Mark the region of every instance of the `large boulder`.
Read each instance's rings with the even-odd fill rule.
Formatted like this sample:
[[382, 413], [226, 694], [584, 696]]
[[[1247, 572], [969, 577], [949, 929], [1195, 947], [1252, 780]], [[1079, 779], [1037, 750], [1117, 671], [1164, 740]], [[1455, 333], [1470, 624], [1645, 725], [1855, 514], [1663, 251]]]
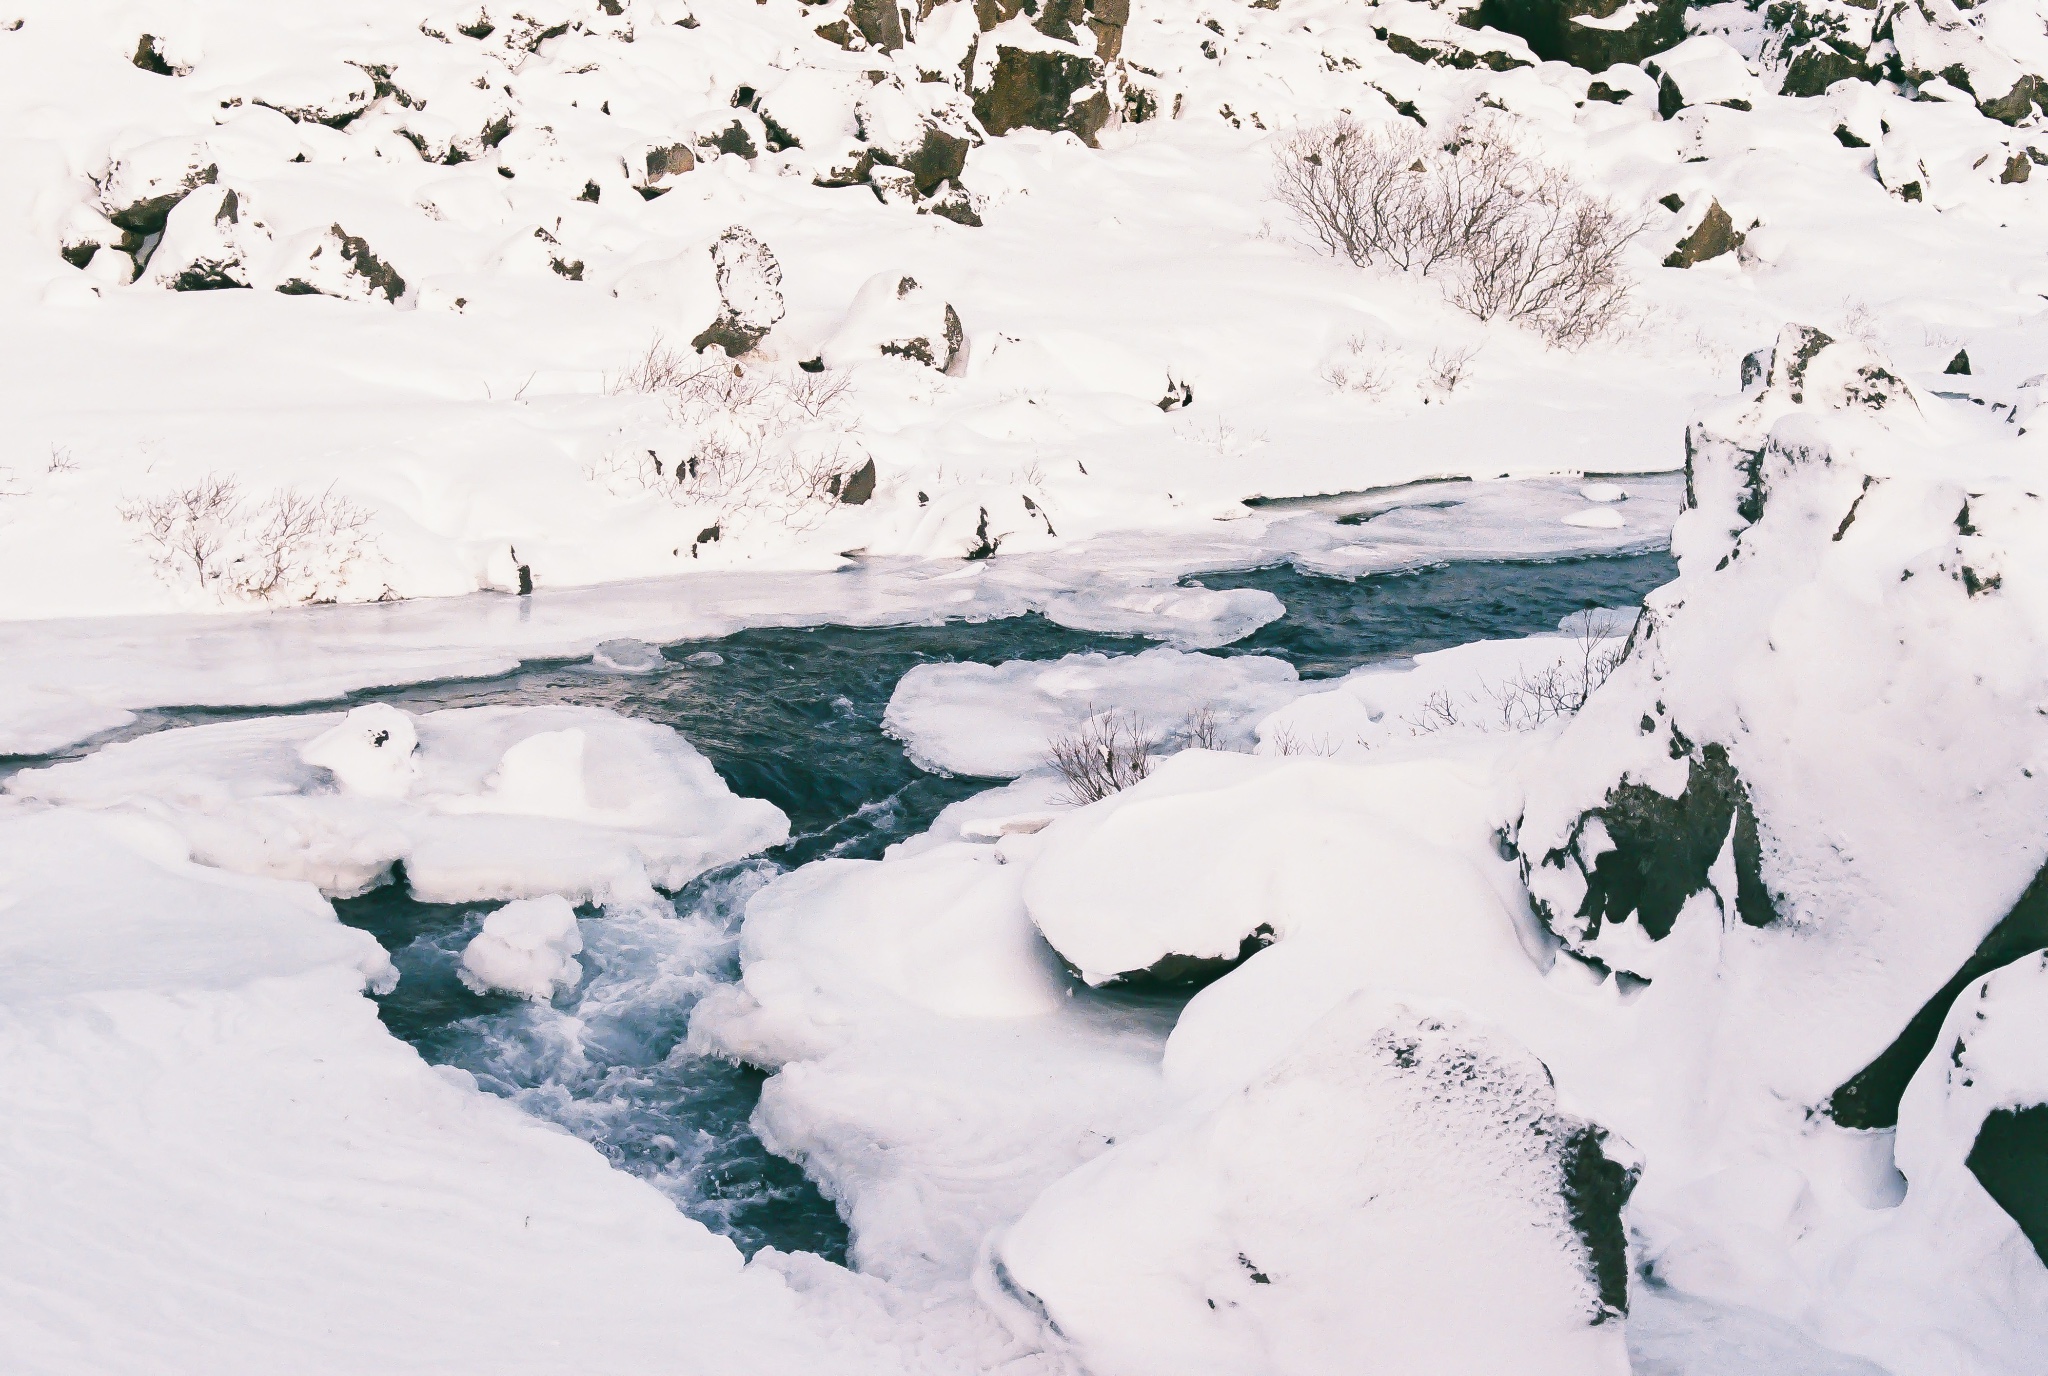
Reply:
[[819, 356], [826, 367], [840, 368], [878, 357], [901, 357], [945, 373], [953, 369], [961, 354], [965, 340], [959, 317], [952, 305], [907, 275], [888, 273], [873, 276], [861, 287], [844, 321], [824, 345]]
[[2017, 125], [2048, 105], [2048, 37], [2043, 34], [2037, 10], [2005, 0], [1966, 10], [1949, 0], [1891, 0], [1879, 10], [1873, 29], [1875, 39], [1890, 45], [1884, 73], [1895, 80], [1918, 86], [1940, 81], [1969, 95], [1985, 114], [2008, 125]]
[[[1937, 1026], [1958, 973], [2021, 905], [2048, 853], [2036, 816], [2034, 763], [2048, 742], [2033, 686], [2048, 663], [2048, 572], [2023, 555], [2048, 529], [2012, 427], [1965, 445], [1929, 409], [1958, 405], [1921, 394], [1865, 347], [1794, 325], [1743, 365], [1744, 394], [1703, 414], [1687, 431], [1687, 508], [1673, 534], [1681, 578], [1652, 597], [1625, 661], [1568, 729], [1532, 783], [1517, 841], [1537, 912], [1581, 959], [1655, 985], [1648, 998], [1725, 1000], [1742, 1029], [1725, 1052], [1784, 1100], [1822, 1110], [1880, 1054], [1915, 1065], [1926, 1048], [1885, 1051], [1931, 1002]], [[1890, 1124], [1902, 1076], [1848, 1097], [1857, 1126]]]
[[975, 116], [990, 135], [997, 136], [1022, 128], [1070, 132], [1092, 147], [1112, 114], [1111, 69], [1095, 54], [1012, 23], [980, 37], [971, 64], [970, 88]]
[[718, 317], [691, 341], [698, 353], [715, 346], [734, 358], [750, 353], [786, 311], [780, 290], [781, 266], [767, 246], [744, 226], [733, 226], [724, 231], [710, 249], [721, 307]]
[[1523, 38], [1540, 59], [1566, 62], [1591, 72], [1601, 72], [1614, 65], [1635, 63], [1678, 44], [1685, 36], [1686, 0], [1657, 0], [1649, 5], [1627, 0], [1485, 0], [1458, 21], [1473, 28], [1488, 27]]
[[1628, 1270], [1621, 1211], [1634, 1177], [1606, 1153], [1602, 1130], [1561, 1111], [1546, 1066], [1519, 1046], [1466, 1016], [1356, 995], [1316, 1022], [1285, 1057], [1212, 1109], [1115, 1147], [1047, 1190], [997, 1244], [992, 1282], [1010, 1297], [1014, 1311], [1100, 1376], [1347, 1376], [1362, 1368], [1395, 1372], [1515, 1372], [1519, 1376], [1621, 1376], [1630, 1369], [1623, 1336]]

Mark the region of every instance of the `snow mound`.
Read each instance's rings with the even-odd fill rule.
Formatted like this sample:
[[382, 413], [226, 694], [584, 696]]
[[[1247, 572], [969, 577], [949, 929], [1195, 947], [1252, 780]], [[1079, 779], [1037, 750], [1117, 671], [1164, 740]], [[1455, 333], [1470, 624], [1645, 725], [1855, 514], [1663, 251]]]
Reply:
[[746, 1061], [772, 1072], [753, 1122], [772, 1150], [798, 1158], [848, 1219], [856, 1268], [910, 1288], [909, 1293], [972, 1305], [970, 1281], [990, 1235], [1019, 1216], [1044, 1188], [1124, 1135], [1158, 1124], [1167, 1109], [1158, 1066], [1166, 1029], [1158, 1017], [1069, 995], [1070, 982], [1033, 930], [1018, 893], [1033, 835], [1010, 835], [993, 845], [956, 839], [971, 821], [1044, 806], [1051, 783], [1029, 779], [949, 808], [930, 832], [878, 861], [814, 862], [762, 889], [748, 906], [742, 937], [743, 979], [706, 995], [691, 1017], [691, 1049]]
[[[1743, 364], [1741, 396], [1705, 409], [1688, 431], [1688, 507], [1673, 532], [1680, 578], [1651, 596], [1628, 655], [1573, 722], [1525, 762], [1526, 804], [1514, 836], [1537, 913], [1591, 976], [1614, 986], [1645, 1033], [1637, 1068], [1695, 1066], [1705, 1075], [1697, 1110], [1668, 1105], [1661, 1127], [1614, 1121], [1649, 1157], [1634, 1216], [1648, 1261], [1675, 1287], [1782, 1316], [1829, 1342], [1915, 1376], [1961, 1368], [2018, 1375], [2048, 1340], [2040, 1267], [2016, 1229], [1991, 1227], [1990, 1203], [1957, 1162], [1988, 1103], [1957, 1099], [1953, 1124], [1939, 1106], [1972, 982], [2048, 941], [2041, 877], [2048, 847], [2038, 825], [2048, 741], [2038, 688], [2048, 670], [2048, 523], [2039, 476], [2047, 436], [2015, 423], [2010, 399], [1926, 392], [1866, 345], [1793, 324]], [[1972, 1201], [1942, 1215], [1956, 1251], [1919, 1232], [1950, 1197]], [[1942, 1256], [1939, 1282], [1908, 1257]]]
[[419, 773], [415, 754], [419, 740], [411, 716], [386, 704], [373, 704], [351, 710], [339, 725], [303, 745], [298, 755], [305, 764], [329, 771], [343, 792], [374, 799], [401, 799], [410, 791]]
[[1283, 661], [1265, 656], [1218, 657], [1161, 647], [1132, 656], [1081, 653], [1053, 661], [1012, 661], [996, 666], [968, 663], [918, 665], [905, 674], [890, 698], [883, 729], [905, 743], [914, 762], [933, 771], [981, 777], [1015, 777], [1046, 766], [1053, 741], [1096, 715], [1110, 712], [1134, 714], [1147, 741], [1156, 745], [1187, 734], [1192, 716], [1207, 710], [1218, 741], [1245, 738], [1251, 722], [1300, 692], [1295, 670]]
[[413, 894], [426, 901], [459, 902], [558, 895], [575, 902], [648, 902], [657, 888], [674, 890], [705, 870], [787, 839], [787, 819], [767, 802], [734, 796], [701, 754], [669, 728], [582, 707], [472, 708], [413, 715], [377, 703], [346, 714], [275, 717], [176, 729], [115, 745], [81, 760], [21, 773], [6, 785], [13, 796], [150, 815], [177, 829], [202, 862], [246, 873], [307, 880], [332, 896], [353, 896], [388, 881], [400, 865]]
[[738, 1252], [588, 1147], [421, 1057], [390, 1034], [362, 990], [391, 987], [391, 965], [370, 935], [342, 925], [310, 886], [194, 865], [172, 829], [145, 817], [0, 801], [0, 1116], [0, 1177], [41, 1182], [8, 1203], [8, 1245], [0, 1250], [0, 1317], [10, 1372], [201, 1371], [243, 1376], [286, 1370], [319, 1376], [378, 1371], [559, 1372], [564, 1351], [619, 1371], [902, 1374], [904, 1363], [866, 1337], [807, 1323], [807, 1306], [775, 1273], [744, 1267]]
[[1180, 650], [1216, 649], [1242, 639], [1286, 614], [1279, 597], [1260, 589], [1213, 590], [1201, 588], [1143, 588], [1121, 593], [1082, 591], [1050, 597], [1042, 610], [1049, 620], [1074, 629], [1111, 634], [1134, 634], [1161, 641]]
[[[1470, 791], [1428, 763], [1368, 770], [1317, 760], [1260, 758], [1193, 750], [1164, 761], [1145, 781], [1056, 821], [1042, 833], [1042, 847], [1024, 883], [1024, 901], [1045, 940], [1091, 985], [1119, 982], [1205, 983], [1265, 945], [1316, 930], [1372, 931], [1408, 950], [1444, 946], [1470, 910], [1497, 919], [1500, 939], [1514, 960], [1522, 959], [1492, 889], [1443, 838], [1473, 827], [1458, 821], [1473, 804]], [[1487, 844], [1482, 827], [1464, 840], [1476, 849]]]
[[583, 946], [574, 909], [567, 900], [554, 895], [511, 902], [486, 917], [480, 932], [462, 951], [460, 975], [464, 983], [477, 993], [497, 990], [544, 1002], [557, 991], [573, 988], [582, 980], [582, 969], [576, 958]]
[[1323, 1017], [1279, 1064], [1214, 1109], [1115, 1148], [1050, 1188], [998, 1243], [999, 1275], [1066, 1340], [1089, 1371], [1111, 1376], [1355, 1373], [1362, 1353], [1387, 1371], [1514, 1372], [1534, 1376], [1620, 1376], [1630, 1370], [1623, 1339], [1628, 1260], [1620, 1212], [1632, 1175], [1603, 1154], [1599, 1129], [1559, 1113], [1547, 1070], [1534, 1056], [1461, 1014], [1428, 1012], [1359, 995]]

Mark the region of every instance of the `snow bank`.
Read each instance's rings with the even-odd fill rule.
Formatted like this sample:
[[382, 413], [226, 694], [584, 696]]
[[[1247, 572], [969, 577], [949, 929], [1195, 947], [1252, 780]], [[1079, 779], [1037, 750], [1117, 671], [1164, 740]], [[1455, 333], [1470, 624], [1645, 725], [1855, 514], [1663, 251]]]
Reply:
[[1424, 750], [1472, 740], [1559, 727], [1578, 709], [1618, 663], [1637, 612], [1613, 609], [1565, 617], [1557, 635], [1474, 643], [1354, 670], [1332, 687], [1303, 694], [1256, 723], [1259, 752], [1363, 759], [1369, 751]]
[[1015, 777], [1046, 766], [1053, 741], [1102, 713], [1132, 714], [1141, 724], [1138, 731], [1152, 744], [1187, 735], [1191, 717], [1206, 710], [1218, 740], [1238, 741], [1252, 721], [1299, 692], [1295, 670], [1282, 660], [1263, 656], [1216, 657], [1161, 648], [1130, 656], [1076, 653], [1055, 661], [1012, 661], [996, 666], [968, 663], [918, 665], [905, 674], [890, 698], [883, 729], [905, 743], [913, 760], [927, 769], [970, 776]]
[[1207, 751], [1188, 751], [1160, 763], [1148, 780], [1058, 820], [1042, 834], [1042, 850], [1024, 885], [1030, 917], [1049, 942], [1090, 984], [1138, 980], [1203, 982], [1270, 941], [1283, 943], [1300, 932], [1369, 922], [1374, 933], [1420, 951], [1446, 944], [1443, 928], [1462, 920], [1463, 903], [1498, 921], [1500, 936], [1516, 960], [1512, 930], [1491, 882], [1442, 841], [1451, 838], [1484, 847], [1487, 834], [1465, 815], [1486, 812], [1487, 794], [1431, 762], [1365, 771], [1319, 761], [1262, 759]]
[[576, 958], [583, 945], [574, 908], [563, 898], [552, 896], [512, 902], [486, 916], [479, 934], [463, 949], [460, 973], [464, 983], [478, 993], [497, 990], [544, 1002], [557, 991], [569, 989], [581, 982], [582, 970]]
[[178, 830], [203, 862], [239, 872], [308, 880], [330, 895], [352, 896], [389, 880], [399, 865], [413, 894], [427, 901], [455, 902], [557, 895], [576, 902], [633, 903], [786, 838], [787, 820], [769, 803], [735, 797], [706, 760], [669, 728], [586, 707], [456, 709], [414, 716], [375, 703], [347, 713], [265, 718], [170, 730], [110, 747], [84, 759], [18, 774], [6, 786], [17, 797], [154, 816]]
[[1157, 1123], [1164, 1109], [1158, 1063], [1166, 1027], [1145, 1009], [1068, 996], [1068, 980], [1033, 931], [1019, 896], [1022, 850], [1036, 838], [1015, 835], [993, 845], [956, 840], [963, 821], [1045, 806], [1049, 785], [1029, 780], [949, 809], [929, 837], [878, 862], [833, 860], [811, 864], [762, 890], [749, 905], [742, 937], [743, 979], [704, 998], [691, 1017], [691, 1048], [734, 1057], [773, 1071], [753, 1122], [772, 1149], [796, 1157], [848, 1218], [857, 1268], [936, 1300], [969, 1301], [971, 1279], [990, 1234], [1019, 1216], [1042, 1189], [1135, 1128]]
[[[1596, 977], [1613, 969], [1661, 1062], [1699, 1077], [1698, 1109], [1639, 1124], [1615, 1120], [1650, 1160], [1636, 1206], [1648, 1261], [1675, 1286], [1775, 1313], [1908, 1376], [1956, 1369], [2019, 1373], [2048, 1339], [2048, 1314], [2015, 1269], [1982, 1247], [1911, 1277], [1896, 1265], [1847, 1262], [1906, 1234], [1956, 1188], [1958, 1140], [1908, 1115], [1902, 1094], [1931, 1106], [1955, 1040], [1941, 1028], [1960, 989], [2046, 940], [2037, 881], [2048, 847], [2034, 824], [2048, 735], [2035, 689], [2048, 669], [2048, 587], [2042, 583], [2039, 466], [2048, 434], [2019, 424], [1995, 388], [1947, 397], [1916, 385], [1864, 345], [1793, 325], [1744, 365], [1744, 394], [1705, 411], [1690, 431], [1689, 506], [1673, 534], [1681, 577], [1652, 596], [1632, 652], [1574, 722], [1526, 764], [1528, 800], [1515, 837], [1539, 913]], [[1951, 1219], [1959, 1237], [1989, 1238], [1977, 1193], [1978, 1222]], [[2006, 1254], [2024, 1259], [2024, 1244], [2005, 1232]]]
[[1351, 1373], [1365, 1354], [1388, 1370], [1513, 1371], [1534, 1376], [1620, 1376], [1630, 1370], [1619, 1316], [1626, 1303], [1627, 1265], [1620, 1211], [1630, 1176], [1601, 1153], [1599, 1131], [1559, 1113], [1546, 1068], [1520, 1048], [1455, 1013], [1436, 1014], [1361, 996], [1324, 1015], [1277, 1065], [1209, 1113], [1120, 1145], [1050, 1188], [998, 1243], [1001, 1275], [1093, 1372], [1121, 1376], [1179, 1373]]
[[0, 1140], [0, 1176], [37, 1185], [9, 1203], [9, 1244], [0, 1254], [0, 1314], [12, 1371], [201, 1370], [235, 1376], [272, 1372], [560, 1371], [565, 1351], [616, 1370], [900, 1372], [903, 1365], [859, 1335], [818, 1336], [791, 1290], [583, 1144], [423, 1060], [384, 1030], [362, 987], [390, 979], [390, 966], [369, 936], [342, 926], [310, 886], [194, 866], [171, 828], [137, 816], [0, 802], [0, 1111], [16, 1129]]

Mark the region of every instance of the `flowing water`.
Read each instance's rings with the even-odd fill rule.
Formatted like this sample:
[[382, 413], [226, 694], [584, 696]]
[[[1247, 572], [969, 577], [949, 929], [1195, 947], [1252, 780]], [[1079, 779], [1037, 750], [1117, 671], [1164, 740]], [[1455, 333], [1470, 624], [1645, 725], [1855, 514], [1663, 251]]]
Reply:
[[[574, 703], [604, 707], [676, 727], [716, 765], [737, 793], [769, 799], [791, 816], [792, 840], [772, 852], [705, 875], [674, 896], [671, 913], [584, 913], [584, 982], [548, 1005], [469, 991], [454, 975], [460, 954], [493, 904], [419, 904], [398, 884], [337, 905], [345, 921], [372, 933], [392, 952], [402, 980], [379, 1004], [386, 1025], [431, 1061], [469, 1071], [481, 1086], [580, 1136], [751, 1254], [765, 1245], [844, 1259], [847, 1233], [836, 1212], [793, 1164], [767, 1153], [747, 1124], [763, 1083], [759, 1072], [692, 1055], [684, 1045], [690, 1011], [706, 991], [738, 976], [737, 935], [745, 899], [776, 875], [821, 856], [870, 858], [928, 826], [942, 808], [991, 784], [919, 772], [880, 727], [895, 682], [916, 663], [1053, 658], [1075, 652], [1137, 653], [1151, 642], [1068, 630], [1035, 616], [935, 627], [770, 629], [665, 647], [657, 667], [637, 675], [600, 671], [588, 663], [535, 665], [501, 679], [357, 694], [349, 703], [383, 700], [417, 710], [495, 703]], [[1473, 563], [1351, 581], [1308, 576], [1285, 567], [1202, 577], [1204, 587], [1262, 587], [1280, 596], [1288, 615], [1221, 653], [1283, 656], [1306, 677], [1331, 677], [1370, 661], [1484, 639], [1540, 633], [1587, 606], [1629, 606], [1675, 573], [1667, 554], [1543, 563]]]

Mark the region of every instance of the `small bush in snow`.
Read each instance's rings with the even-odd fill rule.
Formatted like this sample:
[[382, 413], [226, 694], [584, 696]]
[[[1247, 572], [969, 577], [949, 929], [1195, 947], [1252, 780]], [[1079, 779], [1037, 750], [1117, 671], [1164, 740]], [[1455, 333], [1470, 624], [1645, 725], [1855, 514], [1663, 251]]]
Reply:
[[1574, 348], [1602, 334], [1620, 319], [1628, 302], [1628, 284], [1618, 258], [1639, 227], [1564, 172], [1534, 161], [1491, 132], [1482, 132], [1443, 149], [1407, 125], [1369, 128], [1344, 117], [1295, 132], [1277, 151], [1274, 191], [1324, 249], [1362, 266], [1378, 266], [1443, 279], [1451, 302], [1481, 319], [1505, 318], [1532, 328], [1554, 345]]
[[590, 470], [593, 479], [662, 494], [679, 505], [713, 508], [720, 524], [763, 515], [797, 527], [813, 524], [841, 499], [848, 478], [869, 460], [851, 436], [855, 426], [842, 420], [849, 394], [845, 375], [777, 372], [767, 367], [673, 348], [657, 336], [639, 359], [609, 382], [612, 395], [641, 394], [659, 397], [681, 442], [665, 451], [640, 449], [608, 455]]
[[1075, 805], [1093, 803], [1140, 782], [1149, 775], [1151, 759], [1144, 723], [1133, 713], [1122, 712], [1094, 714], [1068, 734], [1053, 739], [1048, 762], [1067, 785], [1066, 801]]
[[257, 502], [247, 498], [234, 478], [211, 474], [189, 487], [128, 502], [119, 509], [124, 520], [137, 528], [137, 541], [167, 580], [190, 583], [219, 595], [263, 603], [335, 600], [351, 570], [371, 549], [370, 512], [329, 489], [317, 494], [284, 488]]
[[1571, 648], [1557, 662], [1526, 670], [1498, 685], [1482, 685], [1478, 692], [1460, 696], [1445, 688], [1433, 693], [1407, 721], [1416, 735], [1455, 730], [1530, 730], [1549, 722], [1576, 716], [1624, 659], [1627, 645], [1587, 615], [1576, 618]]

